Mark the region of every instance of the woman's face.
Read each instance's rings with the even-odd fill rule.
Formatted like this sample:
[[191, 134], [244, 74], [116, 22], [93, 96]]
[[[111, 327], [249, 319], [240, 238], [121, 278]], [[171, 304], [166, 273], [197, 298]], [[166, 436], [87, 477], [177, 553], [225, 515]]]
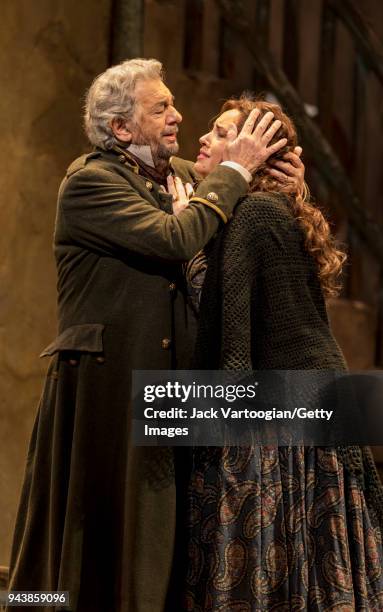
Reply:
[[237, 124], [240, 118], [240, 113], [237, 109], [233, 109], [224, 112], [216, 119], [210, 132], [202, 136], [199, 140], [201, 146], [200, 151], [195, 164], [195, 170], [203, 177], [207, 176], [222, 160], [223, 156], [223, 152], [227, 141], [227, 135], [230, 127], [230, 136], [232, 133], [234, 138], [237, 134]]

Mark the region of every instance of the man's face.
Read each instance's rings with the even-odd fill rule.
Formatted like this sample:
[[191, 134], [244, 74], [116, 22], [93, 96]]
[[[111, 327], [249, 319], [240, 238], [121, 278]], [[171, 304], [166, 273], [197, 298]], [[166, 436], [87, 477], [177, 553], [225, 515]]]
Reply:
[[136, 86], [135, 90], [136, 108], [134, 117], [130, 127], [132, 138], [130, 143], [141, 145], [150, 145], [154, 162], [158, 160], [168, 160], [172, 155], [177, 153], [179, 149], [177, 140], [178, 124], [182, 121], [182, 117], [178, 111], [174, 108], [174, 99], [171, 93], [161, 79], [152, 79], [139, 81]]

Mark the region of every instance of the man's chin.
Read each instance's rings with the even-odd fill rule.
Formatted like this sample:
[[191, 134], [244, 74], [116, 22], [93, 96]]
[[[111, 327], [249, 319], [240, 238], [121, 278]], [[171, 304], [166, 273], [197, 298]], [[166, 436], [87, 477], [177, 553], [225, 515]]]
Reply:
[[168, 150], [170, 154], [170, 156], [173, 155], [177, 154], [179, 150], [179, 146], [178, 142], [176, 142], [171, 144], [170, 144], [166, 147]]
[[165, 145], [163, 144], [158, 147], [157, 153], [157, 157], [161, 159], [168, 159], [173, 155], [177, 154], [179, 150], [179, 146], [178, 142], [174, 142], [176, 143], [167, 144]]

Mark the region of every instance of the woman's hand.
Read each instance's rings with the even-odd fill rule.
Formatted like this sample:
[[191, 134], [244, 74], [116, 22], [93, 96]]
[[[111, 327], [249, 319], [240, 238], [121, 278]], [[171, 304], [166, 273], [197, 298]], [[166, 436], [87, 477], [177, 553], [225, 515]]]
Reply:
[[270, 111], [266, 113], [259, 122], [255, 126], [255, 123], [260, 113], [259, 109], [253, 109], [246, 120], [239, 134], [234, 124], [229, 127], [227, 134], [227, 143], [223, 153], [223, 160], [227, 160], [234, 161], [240, 164], [253, 174], [269, 157], [286, 145], [287, 139], [283, 138], [271, 145], [269, 144], [281, 126], [281, 120], [273, 120], [274, 114]]
[[267, 168], [267, 172], [279, 181], [284, 188], [284, 191], [290, 192], [294, 194], [298, 193], [302, 193], [303, 189], [304, 181], [305, 167], [300, 158], [302, 151], [302, 147], [295, 147], [294, 152], [289, 152], [284, 155], [284, 161], [280, 160], [271, 162], [272, 167]]
[[189, 205], [189, 199], [194, 193], [193, 187], [190, 183], [186, 183], [185, 187], [179, 177], [173, 177], [172, 175], [168, 175], [167, 179], [168, 193], [172, 194], [173, 198], [173, 214], [177, 215]]

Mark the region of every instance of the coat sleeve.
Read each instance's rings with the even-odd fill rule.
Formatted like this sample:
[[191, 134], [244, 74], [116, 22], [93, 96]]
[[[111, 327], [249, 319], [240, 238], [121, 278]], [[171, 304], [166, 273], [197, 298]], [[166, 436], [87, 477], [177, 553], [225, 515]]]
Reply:
[[[127, 251], [147, 256], [172, 260], [188, 260], [205, 245], [218, 229], [220, 219], [224, 221], [229, 218], [239, 198], [246, 192], [248, 185], [240, 174], [230, 168], [219, 166], [200, 185], [188, 208], [183, 211], [177, 216], [166, 213], [144, 199], [128, 181], [116, 173], [103, 169], [87, 167], [75, 173], [64, 182], [59, 195], [59, 212], [66, 231], [72, 241], [84, 247], [98, 251], [103, 254], [120, 255]], [[56, 241], [58, 236], [56, 227]]]

